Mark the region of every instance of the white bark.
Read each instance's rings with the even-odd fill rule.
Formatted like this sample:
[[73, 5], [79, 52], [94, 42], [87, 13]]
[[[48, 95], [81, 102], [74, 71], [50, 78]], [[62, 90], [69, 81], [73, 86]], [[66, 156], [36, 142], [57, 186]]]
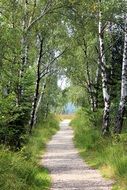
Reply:
[[86, 66], [87, 67], [86, 69], [88, 84], [88, 91], [90, 99], [91, 109], [91, 111], [95, 111], [94, 106], [94, 91], [92, 82], [90, 77], [89, 64], [87, 61]]
[[24, 15], [22, 23], [22, 32], [21, 47], [21, 64], [19, 74], [19, 81], [18, 92], [18, 96], [17, 100], [18, 104], [20, 104], [22, 95], [23, 95], [23, 88], [22, 81], [24, 74], [25, 67], [27, 66], [28, 58], [28, 51], [27, 36], [26, 32], [27, 24], [27, 10], [28, 0], [24, 0], [22, 3], [24, 4]]
[[28, 0], [24, 0], [24, 16], [22, 26], [22, 42], [21, 40], [22, 48], [22, 63], [23, 67], [25, 65], [27, 65], [28, 51], [27, 39], [27, 35], [26, 31], [28, 20], [27, 16], [27, 12]]
[[38, 55], [37, 64], [37, 69], [36, 78], [35, 91], [32, 104], [32, 108], [30, 118], [29, 125], [30, 123], [30, 132], [31, 134], [32, 130], [35, 120], [35, 116], [37, 104], [39, 97], [40, 82], [41, 78], [40, 77], [40, 72], [41, 72], [40, 70], [42, 58], [43, 48], [43, 40], [44, 40], [43, 38], [40, 42], [39, 57]]
[[94, 105], [95, 111], [98, 107], [98, 96], [99, 84], [99, 80], [101, 72], [100, 71], [100, 65], [98, 65], [98, 67], [96, 71], [95, 85], [94, 90]]
[[121, 88], [121, 96], [120, 100], [119, 107], [116, 119], [116, 123], [114, 131], [116, 133], [121, 133], [122, 129], [123, 121], [123, 119], [125, 111], [125, 106], [127, 102], [127, 13], [125, 16], [125, 30], [124, 34], [125, 32], [124, 44], [123, 59], [122, 67]]
[[46, 82], [43, 86], [41, 93], [39, 97], [35, 111], [34, 125], [35, 125], [37, 118], [37, 114], [39, 110], [43, 97], [43, 96], [45, 92], [46, 84]]
[[126, 13], [125, 22], [125, 32], [124, 47], [123, 58], [122, 71], [122, 75], [121, 90], [121, 100], [125, 99], [127, 96], [127, 15]]
[[[102, 133], [105, 134], [109, 132], [109, 120], [110, 104], [110, 96], [108, 90], [108, 81], [106, 67], [105, 53], [104, 46], [104, 26], [102, 24], [102, 13], [100, 9], [99, 14], [99, 41], [100, 57], [100, 65], [101, 69], [102, 83], [103, 96], [104, 102], [104, 109], [103, 120]], [[100, 2], [101, 4], [101, 1]]]
[[[96, 108], [96, 105], [95, 98], [96, 100], [95, 95], [95, 90], [93, 82], [91, 79], [89, 65], [87, 51], [87, 44], [84, 38], [83, 37], [84, 47], [82, 48], [83, 50], [85, 58], [87, 58], [84, 60], [84, 62], [86, 66], [86, 71], [87, 79], [86, 80], [88, 93], [89, 97], [89, 101], [91, 106], [89, 107], [91, 107], [91, 111], [93, 111], [94, 112]], [[85, 61], [87, 59], [86, 63]]]

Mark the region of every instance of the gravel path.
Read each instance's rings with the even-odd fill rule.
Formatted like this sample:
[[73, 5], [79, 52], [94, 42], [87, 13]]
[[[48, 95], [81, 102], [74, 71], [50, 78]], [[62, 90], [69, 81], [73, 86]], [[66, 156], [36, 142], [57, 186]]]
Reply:
[[74, 146], [73, 141], [73, 132], [71, 128], [69, 126], [69, 120], [65, 120], [59, 124], [61, 128], [48, 144], [47, 147], [47, 151], [42, 160], [44, 167], [48, 168], [51, 174], [52, 181], [52, 185], [51, 190], [111, 190], [112, 181], [108, 181], [104, 179], [103, 179], [98, 171], [90, 168], [80, 157], [77, 150]]

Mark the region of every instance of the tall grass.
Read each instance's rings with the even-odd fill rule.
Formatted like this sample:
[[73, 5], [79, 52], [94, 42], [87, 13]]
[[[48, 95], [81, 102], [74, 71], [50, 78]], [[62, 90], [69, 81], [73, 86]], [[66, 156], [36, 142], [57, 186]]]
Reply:
[[31, 137], [27, 143], [22, 149], [21, 151], [17, 152], [11, 152], [5, 148], [3, 147], [0, 148], [0, 189], [3, 190], [44, 190], [49, 189], [50, 183], [50, 178], [46, 169], [39, 165], [39, 162], [41, 158], [40, 156], [44, 153], [46, 143], [51, 137], [58, 129], [58, 121], [55, 120], [53, 116], [49, 115], [51, 116], [47, 119], [47, 121], [40, 122], [36, 127]]
[[88, 110], [84, 109], [86, 110], [81, 110], [77, 113], [76, 117], [72, 120], [71, 125], [73, 126], [74, 130], [75, 138], [74, 136], [74, 141], [77, 147], [79, 148], [81, 156], [85, 159], [85, 161], [95, 168], [100, 168], [104, 176], [114, 179], [116, 182], [114, 186], [114, 190], [127, 190], [127, 134], [125, 133], [120, 135], [119, 141], [117, 141], [115, 137], [103, 137], [102, 138], [100, 129], [102, 121], [101, 110], [98, 112], [93, 114]]

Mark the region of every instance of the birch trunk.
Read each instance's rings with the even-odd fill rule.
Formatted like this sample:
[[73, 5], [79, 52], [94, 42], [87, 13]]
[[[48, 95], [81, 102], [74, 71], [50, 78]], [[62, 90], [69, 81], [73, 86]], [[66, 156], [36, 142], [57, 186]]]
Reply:
[[43, 98], [46, 86], [46, 82], [43, 87], [42, 91], [39, 97], [39, 99], [37, 103], [37, 105], [35, 111], [35, 117], [33, 125], [35, 125], [37, 120], [37, 115], [40, 105], [43, 100]]
[[89, 98], [90, 102], [89, 100], [91, 107], [91, 111], [93, 111], [94, 113], [95, 109], [95, 104], [94, 100], [95, 102], [95, 97], [93, 96], [93, 92], [90, 85], [89, 84], [88, 90]]
[[36, 81], [35, 93], [34, 96], [32, 105], [32, 109], [30, 119], [30, 132], [31, 134], [32, 130], [35, 120], [35, 116], [36, 108], [38, 100], [39, 94], [39, 93], [40, 80], [39, 76]]
[[123, 58], [122, 69], [121, 90], [121, 96], [118, 110], [116, 118], [116, 120], [115, 124], [114, 133], [118, 133], [117, 134], [121, 133], [123, 124], [123, 119], [125, 112], [125, 108], [127, 101], [127, 13], [125, 16], [125, 31], [124, 46]]
[[87, 72], [88, 86], [88, 90], [90, 101], [91, 107], [91, 111], [95, 112], [93, 111], [95, 111], [94, 104], [95, 106], [94, 99], [94, 95], [93, 86], [91, 82], [90, 74], [88, 62], [86, 63], [87, 69], [86, 67], [87, 71], [85, 72]]
[[98, 96], [99, 82], [100, 71], [100, 67], [98, 67], [96, 73], [95, 84], [92, 80], [91, 82], [90, 75], [88, 73], [90, 72], [87, 71], [87, 76], [89, 76], [88, 79], [88, 91], [91, 107], [91, 111], [95, 112], [97, 110], [98, 106]]
[[[93, 111], [94, 113], [95, 109], [95, 97], [94, 88], [93, 84], [91, 80], [90, 73], [89, 64], [87, 60], [86, 65], [86, 71], [88, 83], [87, 81], [88, 90], [89, 98], [90, 99], [91, 111]], [[85, 49], [84, 50], [85, 56], [87, 59], [88, 61], [87, 50], [87, 46], [84, 41], [84, 45]]]
[[19, 78], [18, 93], [17, 100], [17, 104], [20, 104], [23, 93], [23, 87], [22, 80], [24, 75], [24, 71], [28, 61], [28, 47], [26, 28], [27, 30], [27, 10], [28, 0], [23, 0], [24, 8], [24, 16], [22, 24], [22, 32], [21, 47], [21, 64], [19, 72]]
[[[103, 121], [102, 130], [102, 134], [104, 135], [109, 133], [109, 123], [110, 117], [109, 119], [110, 107], [110, 96], [108, 90], [108, 80], [106, 68], [105, 52], [104, 49], [104, 26], [102, 24], [102, 13], [100, 9], [99, 14], [99, 41], [100, 59], [101, 74], [102, 78], [102, 88], [103, 92], [104, 106]], [[99, 1], [101, 4], [101, 0]]]
[[99, 65], [96, 71], [95, 85], [94, 88], [94, 107], [96, 111], [98, 107], [98, 94], [99, 86], [100, 72], [100, 65]]
[[30, 123], [30, 134], [32, 131], [32, 129], [35, 121], [36, 109], [39, 96], [40, 81], [41, 80], [40, 75], [40, 69], [42, 56], [43, 48], [43, 38], [40, 43], [39, 57], [37, 63], [37, 74], [36, 78], [35, 91], [33, 100], [32, 105], [32, 107], [30, 119], [29, 125]]

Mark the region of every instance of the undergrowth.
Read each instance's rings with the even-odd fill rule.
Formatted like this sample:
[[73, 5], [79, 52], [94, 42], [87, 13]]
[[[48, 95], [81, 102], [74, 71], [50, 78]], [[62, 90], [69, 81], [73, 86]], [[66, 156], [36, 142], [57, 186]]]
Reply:
[[115, 183], [113, 189], [116, 190], [127, 190], [127, 133], [124, 133], [119, 136], [119, 140], [117, 139], [112, 134], [112, 137], [105, 137], [105, 138], [101, 136], [102, 111], [101, 110], [95, 113], [90, 113], [92, 112], [86, 109], [85, 110], [81, 110], [77, 113], [76, 117], [72, 120], [71, 124], [74, 129], [75, 137], [74, 136], [74, 141], [76, 145], [79, 149], [81, 155], [89, 165], [93, 166], [92, 167], [101, 169], [102, 173], [105, 177], [114, 179]]
[[39, 162], [41, 158], [40, 156], [44, 153], [46, 143], [51, 137], [58, 129], [58, 122], [51, 114], [47, 120], [48, 121], [42, 121], [37, 125], [35, 130], [34, 130], [32, 135], [29, 139], [26, 145], [18, 152], [12, 152], [6, 149], [5, 147], [1, 146], [0, 149], [0, 189], [3, 190], [44, 190], [49, 189], [50, 183], [50, 178], [48, 174], [48, 171], [40, 165], [39, 166]]

